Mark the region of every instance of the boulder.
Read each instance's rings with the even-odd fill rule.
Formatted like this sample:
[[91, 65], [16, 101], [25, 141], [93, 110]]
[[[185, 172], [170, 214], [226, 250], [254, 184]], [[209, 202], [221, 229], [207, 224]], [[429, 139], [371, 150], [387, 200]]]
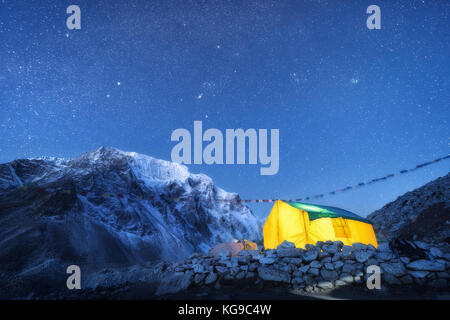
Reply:
[[342, 267], [342, 271], [343, 273], [347, 273], [352, 274], [355, 269], [355, 267], [351, 264], [345, 263]]
[[384, 242], [380, 242], [379, 241], [377, 250], [380, 252], [391, 252], [390, 245], [389, 247], [389, 242], [382, 241]]
[[336, 280], [335, 282], [335, 286], [338, 287], [347, 285], [346, 284], [346, 282], [342, 280]]
[[160, 295], [159, 296], [167, 294], [173, 294], [185, 290], [192, 284], [194, 273], [191, 271], [187, 271], [183, 273], [178, 272], [171, 274], [163, 279], [160, 283], [156, 291], [156, 295]]
[[382, 273], [392, 275], [396, 277], [398, 277], [402, 276], [406, 274], [406, 270], [404, 266], [401, 262], [392, 262], [390, 263], [381, 263], [381, 268], [384, 272]]
[[334, 267], [334, 269], [338, 270], [343, 267], [344, 263], [345, 262], [339, 261], [337, 261], [333, 263]]
[[400, 257], [400, 261], [407, 265], [410, 261], [410, 258], [406, 257]]
[[434, 257], [440, 258], [444, 257], [444, 256], [442, 252], [439, 248], [433, 247], [431, 248], [430, 249], [430, 254]]
[[311, 261], [316, 260], [318, 256], [319, 252], [320, 251], [313, 249], [315, 250], [308, 250], [304, 253], [303, 258], [303, 260], [308, 262]]
[[213, 283], [217, 280], [217, 276], [214, 272], [210, 272], [205, 279], [205, 284], [208, 285]]
[[346, 283], [353, 283], [354, 281], [354, 279], [352, 275], [347, 273], [342, 273], [339, 278], [341, 280], [345, 282]]
[[264, 256], [259, 252], [255, 250], [251, 250], [253, 251], [250, 251], [251, 259], [252, 262], [257, 261], [259, 261], [260, 258]]
[[281, 244], [277, 246], [277, 250], [279, 250], [281, 248], [295, 248], [295, 244], [286, 240], [281, 243]]
[[248, 253], [248, 255], [239, 255], [238, 258], [238, 263], [242, 265], [245, 265], [250, 263], [251, 261], [251, 257]]
[[321, 241], [317, 241], [315, 246], [321, 249], [325, 244], [325, 242]]
[[336, 271], [332, 271], [324, 269], [323, 268], [320, 272], [321, 275], [324, 280], [333, 281], [331, 280], [336, 280], [338, 277], [338, 273]]
[[359, 251], [367, 250], [370, 248], [366, 245], [361, 243], [355, 242], [357, 243], [353, 243], [352, 246], [354, 250]]
[[305, 282], [305, 280], [301, 277], [296, 277], [292, 279], [291, 283], [294, 284], [304, 284]]
[[343, 242], [338, 240], [339, 241], [334, 241], [333, 244], [336, 245], [339, 249], [343, 249], [342, 248], [344, 244]]
[[358, 272], [363, 273], [361, 272], [365, 271], [365, 268], [363, 264], [355, 262], [356, 263], [352, 264], [354, 268], [355, 271], [353, 272], [357, 272], [358, 274]]
[[337, 254], [335, 253], [340, 252], [340, 249], [338, 245], [333, 243], [334, 244], [328, 245], [324, 245], [322, 249], [325, 252], [332, 255]]
[[297, 248], [293, 247], [295, 248], [281, 248], [277, 250], [277, 255], [280, 257], [300, 257], [302, 254], [304, 250], [300, 249], [302, 248]]
[[228, 268], [221, 266], [215, 266], [215, 268], [219, 274], [224, 274], [228, 272]]
[[303, 277], [304, 280], [306, 285], [309, 286], [314, 285], [316, 282], [312, 276], [308, 274]]
[[301, 277], [303, 276], [303, 272], [298, 269], [294, 271], [293, 270], [292, 276], [295, 277]]
[[334, 265], [331, 263], [325, 263], [325, 265], [324, 265], [327, 270], [334, 270]]
[[392, 252], [384, 251], [378, 251], [375, 256], [380, 260], [385, 261], [389, 261], [395, 258], [396, 257]]
[[274, 267], [274, 268], [283, 272], [288, 273], [290, 272], [290, 269], [288, 265], [286, 264], [276, 264], [272, 266]]
[[314, 287], [311, 285], [309, 285], [304, 288], [305, 292], [311, 293], [314, 292]]
[[207, 271], [204, 267], [204, 266], [200, 264], [196, 264], [194, 265], [193, 266], [193, 271], [196, 273], [206, 273]]
[[414, 244], [421, 249], [425, 250], [429, 250], [431, 245], [425, 242], [421, 241], [414, 241]]
[[201, 283], [205, 278], [205, 274], [201, 273], [199, 273], [195, 275], [194, 278], [194, 283], [197, 285]]
[[345, 245], [342, 248], [342, 253], [344, 256], [349, 255], [353, 252], [353, 247]]
[[225, 280], [230, 281], [234, 280], [234, 275], [232, 274], [227, 273], [229, 274], [225, 274], [223, 278]]
[[373, 265], [379, 265], [379, 261], [378, 260], [374, 258], [370, 258], [365, 264], [366, 267]]
[[285, 272], [280, 272], [279, 270], [269, 267], [260, 266], [259, 268], [258, 266], [258, 274], [261, 279], [268, 281], [274, 281], [279, 282], [290, 283], [290, 277], [289, 273]]
[[330, 289], [334, 288], [334, 286], [332, 282], [330, 281], [321, 281], [319, 282], [318, 282], [317, 286], [322, 289]]
[[258, 266], [258, 263], [254, 262], [255, 263], [251, 263], [249, 266], [248, 270], [251, 272], [256, 271]]
[[272, 249], [268, 249], [264, 251], [264, 255], [267, 257], [277, 257], [277, 250]]
[[353, 252], [355, 258], [358, 262], [363, 263], [367, 261], [374, 253], [372, 250], [358, 250]]
[[[250, 256], [250, 252], [249, 252], [246, 250], [242, 250], [238, 253], [238, 257], [241, 256]], [[256, 251], [258, 250], [253, 250]]]
[[232, 258], [226, 261], [225, 264], [228, 268], [238, 267], [237, 266], [239, 265], [238, 260], [236, 257], [232, 257]]
[[308, 265], [312, 268], [321, 268], [322, 266], [322, 265], [319, 261], [315, 260], [313, 261]]
[[234, 267], [230, 269], [229, 268], [230, 274], [235, 275], [242, 270], [239, 268], [241, 267], [237, 266], [235, 267]]
[[308, 273], [312, 275], [317, 276], [319, 275], [319, 269], [317, 268], [313, 268], [311, 267], [308, 271]]
[[343, 256], [343, 253], [341, 252], [337, 252], [337, 253], [333, 255], [332, 259], [332, 263], [333, 262], [337, 261], [342, 260]]
[[423, 259], [419, 260], [417, 260], [407, 264], [407, 268], [410, 269], [415, 270], [436, 271], [445, 271], [445, 264], [440, 263], [436, 261], [432, 261]]
[[304, 265], [300, 267], [299, 270], [303, 273], [305, 273], [309, 270], [310, 266], [311, 265]]
[[275, 258], [263, 257], [259, 259], [259, 262], [263, 265], [270, 265], [276, 262], [276, 259]]

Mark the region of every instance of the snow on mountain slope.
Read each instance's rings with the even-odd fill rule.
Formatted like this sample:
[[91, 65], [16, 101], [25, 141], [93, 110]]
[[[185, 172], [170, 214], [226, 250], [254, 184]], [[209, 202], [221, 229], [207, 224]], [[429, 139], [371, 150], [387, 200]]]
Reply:
[[1, 268], [25, 273], [48, 268], [49, 261], [55, 264], [65, 263], [92, 266], [96, 265], [127, 264], [181, 259], [195, 252], [204, 252], [218, 242], [230, 241], [234, 238], [262, 239], [261, 225], [249, 209], [238, 201], [239, 197], [236, 193], [229, 193], [215, 186], [211, 178], [201, 174], [191, 174], [185, 166], [132, 152], [125, 152], [112, 148], [102, 147], [95, 151], [83, 154], [74, 160], [54, 159], [23, 159], [0, 165], [0, 252]]
[[418, 239], [432, 241], [436, 240], [441, 241], [450, 237], [450, 173], [445, 176], [437, 179], [423, 186], [401, 196], [394, 201], [386, 205], [368, 216], [373, 224], [378, 238], [383, 239], [385, 235], [389, 239], [396, 237], [409, 238], [412, 240]]

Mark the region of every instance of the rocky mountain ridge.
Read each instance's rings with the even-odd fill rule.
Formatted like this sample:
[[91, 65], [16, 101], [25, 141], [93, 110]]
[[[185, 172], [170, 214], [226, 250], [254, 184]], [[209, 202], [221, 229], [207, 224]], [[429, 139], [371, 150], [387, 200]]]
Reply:
[[378, 239], [392, 239], [398, 237], [410, 240], [422, 240], [430, 242], [443, 242], [450, 239], [450, 174], [443, 176], [399, 197], [394, 201], [387, 204], [380, 209], [372, 213], [367, 217], [373, 224]]
[[72, 263], [78, 265], [83, 269], [96, 269], [105, 266], [120, 266], [182, 259], [195, 252], [205, 252], [216, 243], [230, 241], [234, 238], [261, 239], [261, 227], [257, 219], [247, 207], [238, 201], [239, 197], [236, 193], [229, 193], [215, 186], [212, 179], [202, 174], [191, 174], [185, 166], [134, 153], [103, 147], [70, 160], [53, 158], [41, 159], [23, 159], [0, 165], [0, 257], [2, 270], [23, 276], [39, 274], [47, 277], [55, 273], [65, 275], [65, 268]]

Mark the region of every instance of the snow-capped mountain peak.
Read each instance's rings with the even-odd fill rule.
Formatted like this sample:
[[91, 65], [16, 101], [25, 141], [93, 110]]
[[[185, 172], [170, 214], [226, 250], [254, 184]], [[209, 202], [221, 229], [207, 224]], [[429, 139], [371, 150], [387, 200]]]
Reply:
[[[102, 147], [71, 160], [23, 159], [0, 165], [0, 239], [7, 239], [0, 242], [0, 258], [13, 268], [24, 270], [43, 263], [51, 257], [57, 260], [81, 264], [116, 263], [130, 264], [139, 262], [180, 259], [195, 252], [204, 252], [219, 242], [230, 241], [234, 238], [261, 239], [261, 224], [246, 206], [239, 202], [237, 194], [227, 192], [215, 186], [211, 178], [202, 174], [191, 174], [185, 166], [133, 152], [125, 152], [111, 147]], [[22, 252], [26, 246], [28, 254], [19, 257], [13, 252]]]

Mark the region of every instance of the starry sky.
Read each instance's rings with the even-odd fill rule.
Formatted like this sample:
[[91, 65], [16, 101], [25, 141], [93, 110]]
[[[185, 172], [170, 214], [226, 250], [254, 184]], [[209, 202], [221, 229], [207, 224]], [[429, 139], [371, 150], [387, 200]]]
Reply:
[[[190, 171], [210, 175], [219, 186], [249, 199], [296, 198], [334, 190], [414, 166], [449, 153], [450, 85], [450, 1], [335, 1], [305, 0], [301, 1], [237, 0], [92, 1], [0, 0], [0, 163], [26, 157], [53, 156], [70, 158], [103, 145], [146, 154], [168, 160], [175, 143], [169, 139], [173, 130], [183, 128], [193, 131], [193, 120], [203, 120], [203, 128], [232, 129], [239, 128], [280, 129], [280, 167], [277, 175], [260, 176], [260, 165], [189, 165]], [[321, 199], [319, 203], [341, 207], [364, 216], [406, 192], [447, 173], [450, 167], [450, 160], [387, 181], [332, 197]], [[75, 3], [81, 7], [81, 30], [68, 30], [66, 26], [66, 7]], [[381, 30], [368, 30], [366, 9], [371, 3], [381, 7]], [[252, 205], [255, 213], [262, 217], [268, 215], [271, 205]]]

